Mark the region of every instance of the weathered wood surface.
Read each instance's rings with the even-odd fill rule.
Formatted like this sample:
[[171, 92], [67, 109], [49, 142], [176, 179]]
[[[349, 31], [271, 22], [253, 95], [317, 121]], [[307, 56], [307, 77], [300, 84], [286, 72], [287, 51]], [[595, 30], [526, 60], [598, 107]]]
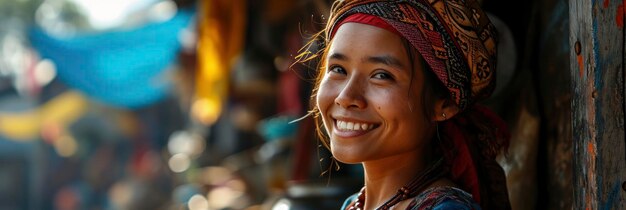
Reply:
[[599, 209], [612, 209], [621, 210], [626, 209], [626, 192], [622, 186], [626, 178], [626, 146], [624, 130], [624, 50], [626, 46], [624, 42], [624, 0], [618, 0], [570, 0], [569, 5], [570, 29], [570, 75], [572, 79], [572, 120], [574, 152], [574, 209], [594, 210]]

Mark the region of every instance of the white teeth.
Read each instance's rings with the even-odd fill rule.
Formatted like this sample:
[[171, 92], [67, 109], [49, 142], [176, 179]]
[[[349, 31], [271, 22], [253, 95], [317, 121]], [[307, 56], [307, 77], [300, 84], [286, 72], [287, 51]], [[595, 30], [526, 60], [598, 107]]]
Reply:
[[336, 125], [337, 123], [337, 128], [340, 130], [353, 130], [355, 131], [364, 130], [364, 131], [373, 129], [374, 128], [374, 124], [363, 123], [349, 122], [337, 120]]

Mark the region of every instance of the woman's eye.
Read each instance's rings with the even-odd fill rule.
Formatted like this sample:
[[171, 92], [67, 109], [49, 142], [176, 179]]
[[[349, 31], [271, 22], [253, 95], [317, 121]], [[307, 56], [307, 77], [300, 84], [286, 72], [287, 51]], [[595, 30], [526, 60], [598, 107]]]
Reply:
[[383, 72], [378, 72], [373, 75], [373, 78], [378, 79], [389, 80], [394, 78], [388, 73], [384, 72]]
[[331, 66], [329, 69], [330, 73], [331, 72], [342, 74], [346, 74], [346, 72], [342, 67], [338, 66]]

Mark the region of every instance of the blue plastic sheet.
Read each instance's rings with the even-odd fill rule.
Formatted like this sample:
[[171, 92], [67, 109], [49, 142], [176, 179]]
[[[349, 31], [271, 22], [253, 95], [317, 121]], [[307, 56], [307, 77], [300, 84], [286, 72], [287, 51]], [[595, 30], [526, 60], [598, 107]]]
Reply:
[[172, 84], [165, 71], [176, 61], [178, 52], [181, 47], [178, 36], [179, 32], [188, 26], [193, 16], [193, 11], [179, 10], [176, 16], [167, 21], [145, 25], [141, 27], [124, 31], [113, 31], [96, 34], [88, 34], [65, 38], [54, 37], [39, 28], [32, 29], [29, 34], [31, 43], [43, 58], [51, 59], [56, 65], [58, 78], [70, 87], [80, 90], [91, 98], [110, 105], [129, 108], [136, 108], [152, 104], [164, 98], [168, 93]]

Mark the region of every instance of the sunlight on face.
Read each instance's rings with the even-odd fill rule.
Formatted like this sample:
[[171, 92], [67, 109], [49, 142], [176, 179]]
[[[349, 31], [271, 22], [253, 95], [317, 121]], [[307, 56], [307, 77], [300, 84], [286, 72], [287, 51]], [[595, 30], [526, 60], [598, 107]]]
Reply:
[[422, 67], [420, 62], [414, 62], [414, 70], [401, 38], [397, 35], [384, 29], [368, 25], [356, 23], [346, 23], [340, 27], [331, 43], [326, 59], [325, 72], [317, 94], [317, 106], [320, 111], [324, 125], [330, 137], [330, 145], [333, 155], [337, 160], [348, 163], [354, 163], [415, 154], [420, 152], [424, 144], [429, 125], [422, 111], [421, 95], [423, 79]]

